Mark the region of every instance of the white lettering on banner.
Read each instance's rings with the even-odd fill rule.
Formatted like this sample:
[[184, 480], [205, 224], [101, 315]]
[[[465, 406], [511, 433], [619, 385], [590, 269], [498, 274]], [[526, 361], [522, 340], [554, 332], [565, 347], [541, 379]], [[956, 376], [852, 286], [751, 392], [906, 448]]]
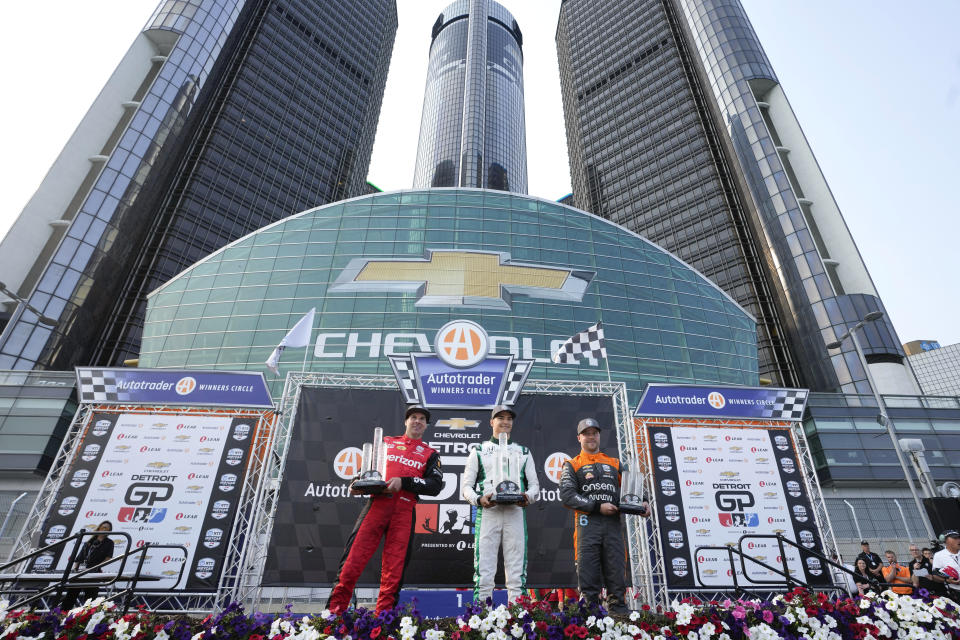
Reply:
[[398, 462], [403, 465], [417, 469], [421, 469], [425, 467], [425, 462], [410, 459], [398, 454], [388, 454], [386, 457], [387, 461], [394, 462]]
[[[380, 332], [360, 333], [329, 332], [317, 334], [313, 357], [331, 359], [364, 358], [375, 359], [381, 356], [397, 356], [415, 352], [428, 353], [432, 351], [427, 335], [423, 333], [385, 333]], [[552, 362], [550, 355], [556, 352], [566, 339], [550, 339], [548, 349], [534, 348], [534, 341], [543, 342], [543, 336], [518, 338], [511, 336], [491, 336], [489, 338], [489, 355], [512, 355], [516, 358], [526, 359], [545, 364]], [[599, 360], [588, 357], [583, 360], [590, 366], [599, 367]], [[546, 355], [534, 356], [538, 352]]]
[[371, 360], [379, 357], [381, 340], [382, 333], [376, 332], [371, 334], [370, 340], [365, 342], [359, 341], [359, 334], [355, 333], [349, 334], [346, 355], [347, 358], [351, 358], [356, 357], [357, 347], [362, 346], [369, 347], [368, 356]]

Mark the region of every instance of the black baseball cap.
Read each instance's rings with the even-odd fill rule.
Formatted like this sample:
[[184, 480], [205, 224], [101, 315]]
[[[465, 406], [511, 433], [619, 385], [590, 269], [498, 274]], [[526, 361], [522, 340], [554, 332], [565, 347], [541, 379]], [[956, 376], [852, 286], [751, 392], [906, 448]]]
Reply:
[[499, 414], [504, 412], [509, 413], [511, 417], [516, 418], [516, 412], [510, 407], [506, 405], [501, 404], [494, 407], [490, 413], [491, 419], [495, 417]]
[[427, 423], [431, 418], [430, 412], [425, 408], [418, 405], [414, 405], [407, 408], [405, 414], [405, 420], [413, 413], [421, 413], [425, 415]]
[[592, 418], [586, 418], [581, 420], [580, 420], [577, 426], [577, 434], [578, 436], [584, 431], [590, 428], [596, 428], [598, 431], [602, 429], [596, 419]]
[[960, 532], [954, 529], [950, 529], [945, 531], [940, 535], [940, 540], [944, 541], [948, 538], [960, 538]]

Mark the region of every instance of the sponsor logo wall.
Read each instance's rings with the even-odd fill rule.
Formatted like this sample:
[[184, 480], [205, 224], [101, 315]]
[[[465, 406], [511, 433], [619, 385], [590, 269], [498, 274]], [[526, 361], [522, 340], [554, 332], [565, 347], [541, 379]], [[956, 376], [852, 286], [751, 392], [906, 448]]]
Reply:
[[[348, 485], [359, 469], [362, 444], [371, 439], [374, 427], [382, 426], [386, 435], [401, 435], [404, 401], [396, 391], [380, 390], [312, 388], [301, 388], [262, 585], [329, 586], [335, 579], [346, 543], [367, 498], [349, 496]], [[609, 397], [522, 395], [514, 406], [518, 414], [514, 429], [515, 441], [532, 449], [537, 468], [541, 492], [539, 501], [526, 509], [528, 536], [528, 586], [576, 586], [573, 558], [573, 511], [562, 506], [559, 499], [559, 480], [563, 462], [580, 451], [574, 427], [581, 418], [593, 415], [604, 427], [600, 445], [609, 455], [617, 455], [612, 403]], [[489, 410], [431, 409], [432, 419], [423, 441], [440, 453], [445, 483], [438, 497], [422, 497], [417, 506], [411, 561], [405, 573], [406, 586], [463, 587], [472, 584], [475, 509], [461, 498], [460, 480], [470, 445], [490, 439]], [[359, 582], [370, 587], [379, 583], [380, 554], [371, 559]], [[496, 579], [502, 585], [502, 570]]]
[[[178, 588], [190, 590], [216, 589], [241, 490], [248, 454], [256, 423], [256, 417], [99, 412], [92, 414], [87, 431], [66, 474], [65, 481], [44, 526], [41, 543], [48, 544], [86, 528], [91, 530], [104, 520], [111, 521], [115, 530], [129, 532], [136, 547], [148, 543], [185, 545], [187, 567]], [[161, 549], [147, 554], [143, 572], [173, 579], [178, 573], [184, 556], [179, 550]], [[36, 559], [33, 569], [64, 568], [73, 545], [54, 554]], [[126, 539], [116, 536], [114, 555], [125, 553]], [[160, 582], [159, 587], [168, 588], [171, 582]]]
[[[668, 585], [672, 588], [728, 586], [733, 584], [728, 554], [720, 551], [695, 550], [702, 546], [736, 546], [742, 536], [779, 533], [809, 549], [822, 554], [821, 534], [816, 524], [790, 428], [683, 426], [648, 426], [656, 498]], [[793, 574], [810, 584], [828, 583], [829, 579], [818, 559], [785, 544], [788, 566]], [[746, 538], [740, 548], [750, 556], [777, 568], [782, 567], [779, 547], [775, 539]], [[782, 582], [782, 577], [748, 560], [747, 577], [759, 581]], [[735, 557], [735, 568], [739, 584], [746, 584], [739, 560]], [[699, 567], [699, 583], [695, 564]]]

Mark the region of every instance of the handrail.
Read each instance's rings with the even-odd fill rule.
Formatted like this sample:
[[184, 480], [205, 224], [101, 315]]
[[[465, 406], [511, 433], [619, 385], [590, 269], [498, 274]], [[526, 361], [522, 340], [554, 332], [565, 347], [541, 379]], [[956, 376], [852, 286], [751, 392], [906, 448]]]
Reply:
[[[129, 533], [122, 531], [81, 531], [66, 538], [40, 548], [0, 565], [0, 573], [12, 566], [16, 565], [43, 554], [70, 541], [77, 541], [69, 555], [69, 559], [58, 581], [54, 577], [58, 572], [51, 572], [51, 584], [14, 605], [21, 607], [42, 599], [51, 594], [64, 592], [73, 587], [82, 587], [86, 589], [99, 589], [110, 586], [121, 580], [128, 559], [136, 554], [140, 554], [134, 573], [128, 581], [128, 586], [115, 595], [123, 598], [123, 614], [129, 607], [129, 602], [141, 577], [147, 551], [151, 549], [180, 549], [185, 556], [176, 579], [170, 586], [160, 591], [171, 591], [179, 584], [185, 570], [188, 552], [185, 546], [174, 544], [157, 544], [147, 543], [137, 548], [132, 548], [132, 538]], [[71, 572], [71, 568], [75, 565], [80, 546], [79, 542], [83, 537], [100, 534], [126, 537], [128, 550], [121, 555], [109, 558], [94, 566], [88, 567], [77, 573]], [[116, 575], [100, 582], [87, 581], [77, 584], [77, 579], [100, 570], [119, 561]], [[16, 582], [16, 578], [2, 581], [5, 582]]]
[[[866, 578], [872, 587], [879, 588], [883, 586], [905, 586], [901, 584], [896, 584], [884, 582], [868, 576], [863, 576], [832, 560], [817, 551], [804, 547], [781, 534], [744, 534], [738, 540], [737, 544], [738, 548], [742, 546], [744, 539], [777, 539], [780, 551], [781, 563], [789, 575], [784, 547], [784, 543], [788, 544], [808, 555], [818, 558], [822, 563], [838, 569], [856, 579]], [[741, 556], [741, 567], [747, 580], [756, 584], [780, 584], [775, 582], [751, 579], [747, 574], [746, 569]], [[792, 580], [806, 586], [802, 581], [797, 580], [790, 575], [787, 582], [788, 589]], [[760, 564], [760, 562], [751, 557], [751, 561]], [[831, 584], [837, 585], [831, 580]]]
[[[782, 572], [778, 569], [763, 562], [755, 559], [744, 553], [738, 544], [736, 547], [732, 546], [702, 546], [695, 549], [694, 556], [698, 555], [701, 550], [726, 550], [728, 553], [728, 559], [730, 566], [733, 585], [707, 585], [702, 581], [699, 570], [699, 563], [695, 563], [697, 580], [702, 587], [717, 588], [725, 588], [731, 586], [738, 591], [746, 591], [738, 584], [736, 569], [733, 558], [734, 555], [739, 556], [743, 570], [743, 576], [749, 582], [757, 584], [781, 584], [781, 582], [760, 581], [756, 581], [750, 578], [746, 571], [743, 560], [745, 556], [753, 562], [778, 574], [788, 578], [785, 582], [789, 588], [790, 581], [788, 574]], [[803, 581], [793, 579], [801, 586], [808, 587]]]

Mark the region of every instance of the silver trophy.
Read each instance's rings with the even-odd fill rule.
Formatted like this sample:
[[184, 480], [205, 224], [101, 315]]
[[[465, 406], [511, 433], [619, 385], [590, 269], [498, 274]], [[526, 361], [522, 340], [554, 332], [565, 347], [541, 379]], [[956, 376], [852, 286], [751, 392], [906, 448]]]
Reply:
[[359, 478], [352, 483], [352, 488], [364, 494], [381, 494], [387, 485], [384, 479], [386, 464], [386, 452], [383, 441], [383, 431], [382, 427], [375, 427], [373, 437], [373, 443], [363, 443], [361, 468]]
[[496, 463], [495, 490], [492, 501], [499, 504], [514, 504], [522, 502], [524, 498], [520, 485], [520, 459], [510, 449], [508, 445], [508, 436], [502, 432], [498, 437], [498, 446]]
[[621, 492], [618, 508], [621, 513], [639, 515], [643, 516], [647, 515], [647, 509], [642, 498], [643, 491], [641, 475], [635, 470], [639, 469], [639, 462], [635, 452], [631, 451], [625, 462], [621, 462]]

